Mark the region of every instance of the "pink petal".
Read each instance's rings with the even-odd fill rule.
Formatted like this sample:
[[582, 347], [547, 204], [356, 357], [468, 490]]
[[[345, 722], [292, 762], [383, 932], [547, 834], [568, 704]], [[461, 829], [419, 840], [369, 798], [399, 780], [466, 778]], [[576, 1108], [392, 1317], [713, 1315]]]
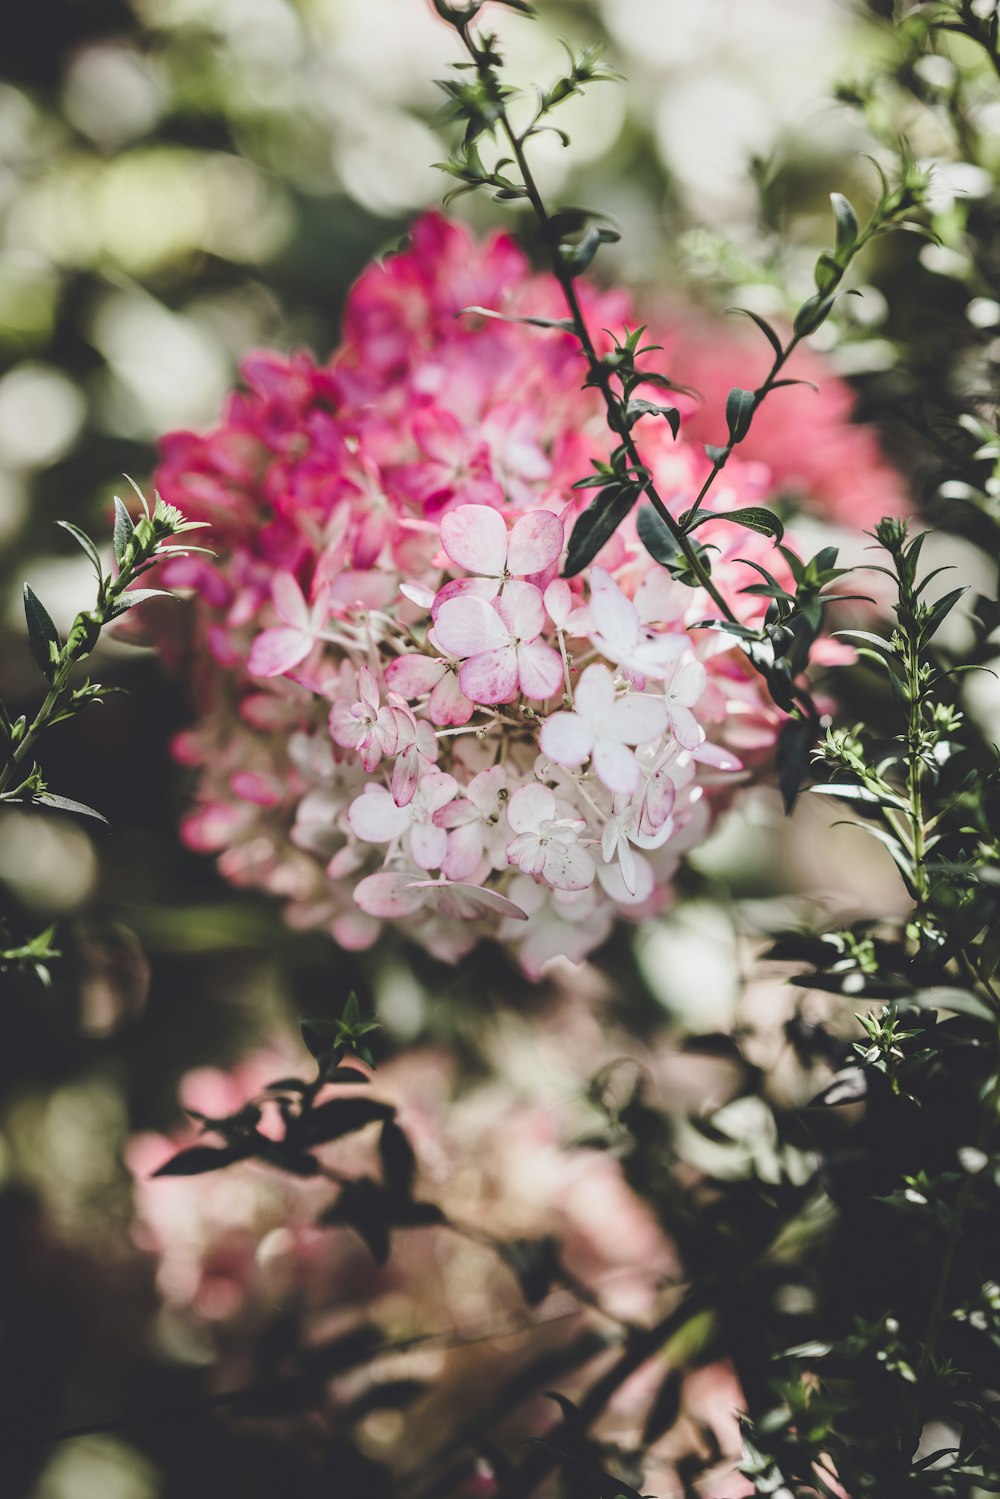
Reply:
[[515, 865], [525, 873], [534, 877], [542, 874], [545, 866], [546, 858], [546, 849], [535, 832], [526, 832], [516, 836], [506, 848], [508, 863]]
[[389, 792], [382, 786], [369, 788], [353, 802], [348, 812], [348, 822], [356, 836], [367, 842], [380, 843], [388, 842], [407, 830], [413, 820], [410, 808], [397, 806]]
[[253, 643], [247, 662], [247, 668], [251, 675], [262, 677], [271, 677], [283, 674], [302, 662], [309, 654], [313, 645], [313, 639], [294, 628], [276, 627], [262, 632]]
[[556, 808], [555, 797], [550, 789], [534, 782], [518, 789], [509, 800], [507, 812], [508, 822], [515, 833], [536, 832], [543, 821], [550, 820], [554, 817]]
[[415, 914], [426, 902], [425, 886], [414, 883], [412, 875], [387, 872], [380, 872], [361, 880], [354, 890], [354, 898], [359, 907], [370, 915], [386, 918], [401, 918]]
[[662, 698], [637, 694], [629, 694], [615, 703], [605, 722], [604, 736], [631, 745], [639, 745], [660, 737], [667, 728], [668, 718], [666, 706]]
[[360, 700], [377, 715], [379, 707], [380, 697], [378, 681], [375, 675], [369, 667], [363, 665], [358, 671], [358, 688]]
[[597, 630], [614, 649], [616, 656], [627, 656], [639, 640], [639, 624], [637, 611], [631, 601], [625, 596], [609, 574], [599, 567], [593, 567], [591, 574], [591, 593], [590, 608], [593, 621]]
[[463, 429], [458, 421], [450, 412], [436, 407], [419, 410], [413, 420], [413, 431], [420, 448], [429, 457], [450, 467], [456, 467], [464, 457], [466, 445]]
[[458, 673], [451, 669], [447, 669], [428, 699], [427, 712], [432, 722], [438, 726], [461, 726], [469, 722], [475, 710], [474, 705], [461, 689]]
[[462, 505], [449, 512], [442, 518], [440, 530], [442, 545], [452, 562], [472, 573], [498, 577], [504, 573], [507, 560], [508, 534], [505, 520], [496, 510], [484, 505]]
[[481, 863], [483, 856], [483, 833], [481, 824], [477, 820], [456, 828], [448, 838], [447, 853], [441, 865], [442, 871], [449, 880], [463, 881], [469, 879]]
[[595, 745], [592, 757], [594, 770], [604, 785], [613, 791], [628, 795], [637, 789], [640, 779], [640, 769], [633, 752], [624, 745], [600, 738]]
[[555, 579], [545, 588], [544, 599], [545, 608], [557, 628], [565, 628], [573, 607], [573, 594], [568, 584], [562, 579]]
[[573, 768], [583, 764], [593, 748], [594, 735], [590, 725], [574, 712], [557, 712], [545, 720], [540, 737], [541, 752], [560, 765]]
[[615, 707], [615, 690], [614, 675], [605, 667], [596, 663], [587, 667], [582, 674], [574, 691], [574, 706], [577, 713], [600, 732]]
[[512, 633], [518, 641], [529, 642], [535, 640], [545, 627], [545, 611], [541, 592], [534, 585], [522, 584], [514, 594], [512, 584], [509, 590], [513, 598]]
[[273, 578], [271, 590], [275, 607], [285, 623], [299, 630], [306, 630], [309, 625], [309, 609], [300, 587], [293, 575], [287, 572], [278, 572]]
[[462, 692], [474, 703], [489, 705], [513, 701], [518, 696], [519, 668], [518, 652], [509, 644], [503, 647], [479, 652], [462, 663], [459, 674], [459, 681]]
[[675, 672], [670, 684], [671, 698], [687, 707], [693, 707], [698, 701], [704, 691], [707, 680], [707, 673], [703, 664], [696, 660], [690, 660], [683, 663]]
[[542, 572], [558, 560], [564, 543], [563, 524], [552, 511], [538, 510], [522, 516], [515, 523], [511, 531], [507, 556], [507, 569], [515, 578]]
[[704, 731], [688, 707], [678, 704], [673, 704], [670, 711], [671, 727], [677, 741], [684, 749], [693, 750], [699, 746], [704, 738]]
[[409, 888], [421, 892], [422, 898], [437, 908], [441, 914], [453, 919], [471, 921], [487, 916], [499, 916], [519, 920], [528, 920], [527, 915], [518, 905], [491, 889], [463, 883], [429, 881], [413, 883]]
[[482, 599], [474, 597], [462, 597], [444, 603], [437, 616], [434, 629], [435, 637], [442, 650], [460, 659], [509, 645], [510, 637], [508, 629], [496, 611]]
[[331, 736], [338, 745], [345, 748], [356, 748], [361, 738], [367, 731], [352, 710], [353, 705], [343, 699], [339, 699], [332, 704], [328, 719], [328, 725]]
[[578, 891], [588, 888], [593, 883], [596, 873], [596, 867], [590, 854], [577, 844], [554, 840], [546, 845], [543, 876], [547, 883], [555, 889], [567, 891]]
[[544, 701], [560, 693], [563, 682], [563, 666], [559, 654], [550, 647], [537, 642], [519, 647], [516, 652], [517, 672], [522, 691], [526, 697]]
[[448, 846], [448, 835], [446, 831], [430, 823], [414, 823], [410, 831], [409, 844], [410, 853], [416, 864], [421, 868], [427, 870], [439, 868], [446, 855]]
[[428, 812], [435, 813], [453, 799], [458, 791], [458, 782], [449, 774], [431, 770], [423, 777], [420, 788], [423, 803]]
[[445, 664], [439, 659], [418, 655], [400, 656], [392, 661], [385, 672], [385, 683], [388, 688], [400, 694], [403, 698], [414, 699], [432, 691], [446, 670]]
[[391, 794], [396, 805], [401, 808], [408, 807], [414, 797], [417, 788], [421, 766], [421, 755], [414, 744], [405, 753], [399, 756], [394, 765], [391, 780]]
[[731, 772], [741, 770], [743, 766], [742, 762], [734, 754], [720, 746], [708, 743], [703, 743], [692, 751], [693, 759], [697, 762], [706, 764], [721, 771]]
[[434, 600], [434, 594], [433, 590], [421, 584], [403, 581], [400, 585], [400, 593], [423, 610], [430, 610]]

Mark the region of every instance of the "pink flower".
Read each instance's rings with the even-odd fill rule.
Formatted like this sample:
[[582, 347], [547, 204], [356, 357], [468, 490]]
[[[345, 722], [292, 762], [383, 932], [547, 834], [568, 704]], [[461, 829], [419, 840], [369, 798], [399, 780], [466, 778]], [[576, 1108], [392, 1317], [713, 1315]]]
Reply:
[[486, 506], [503, 504], [503, 491], [493, 474], [490, 451], [482, 437], [470, 434], [452, 414], [439, 408], [429, 408], [418, 412], [413, 420], [414, 436], [425, 457], [400, 469], [397, 480], [405, 493], [429, 511], [439, 510], [456, 500]]
[[506, 808], [510, 794], [508, 770], [504, 765], [496, 765], [474, 776], [465, 789], [465, 795], [456, 799], [435, 814], [435, 823], [450, 831], [448, 852], [441, 870], [451, 880], [465, 881], [482, 871], [483, 860], [487, 859], [487, 868], [503, 869], [507, 863], [506, 850], [508, 839]]
[[564, 542], [563, 524], [552, 511], [536, 510], [521, 516], [508, 533], [505, 519], [500, 513], [485, 506], [461, 505], [444, 516], [441, 523], [441, 543], [450, 560], [470, 573], [490, 579], [496, 586], [485, 597], [492, 597], [512, 578], [522, 578], [543, 573], [558, 561]]
[[429, 906], [456, 920], [473, 921], [488, 916], [498, 916], [520, 921], [527, 919], [523, 910], [512, 901], [492, 890], [460, 882], [421, 880], [411, 873], [386, 871], [368, 877], [360, 882], [355, 892], [358, 905], [370, 915], [388, 919], [406, 918]]
[[667, 674], [672, 664], [688, 647], [688, 638], [682, 633], [657, 634], [643, 628], [635, 603], [626, 596], [611, 576], [601, 568], [593, 567], [591, 574], [590, 613], [594, 627], [591, 637], [598, 650], [609, 660], [618, 664], [631, 682], [640, 689], [644, 687], [648, 676], [661, 677]]
[[381, 707], [378, 682], [370, 668], [362, 666], [358, 674], [358, 700], [352, 703], [340, 698], [334, 702], [329, 714], [329, 727], [332, 738], [340, 747], [356, 749], [365, 770], [371, 773], [378, 765], [383, 755], [392, 756], [413, 742], [416, 736], [416, 726], [412, 713], [402, 700], [390, 692], [388, 706]]
[[248, 669], [254, 676], [268, 677], [283, 675], [305, 660], [312, 650], [328, 614], [327, 594], [321, 590], [312, 606], [308, 605], [294, 576], [287, 572], [278, 572], [274, 578], [271, 591], [276, 610], [285, 623], [281, 626], [265, 629], [255, 640], [248, 659]]
[[430, 768], [420, 779], [408, 805], [398, 806], [387, 788], [377, 785], [367, 785], [363, 794], [353, 802], [348, 813], [349, 824], [356, 836], [367, 842], [386, 843], [402, 838], [407, 852], [419, 869], [428, 870], [442, 867], [448, 848], [448, 833], [434, 822], [435, 814], [454, 798], [458, 790], [458, 782], [450, 775]]
[[577, 768], [590, 756], [596, 773], [609, 790], [630, 794], [638, 787], [641, 771], [634, 755], [627, 747], [646, 743], [659, 737], [667, 726], [667, 711], [661, 700], [636, 693], [616, 699], [614, 677], [606, 667], [594, 663], [584, 671], [574, 693], [574, 711], [560, 711], [548, 718], [543, 726], [540, 741], [541, 750], [559, 765]]
[[442, 647], [463, 662], [458, 678], [463, 692], [475, 702], [488, 705], [514, 701], [520, 693], [529, 698], [545, 700], [559, 692], [563, 678], [562, 662], [556, 650], [536, 642], [545, 626], [545, 612], [540, 591], [529, 583], [510, 585], [504, 595], [488, 603], [480, 598], [467, 596], [447, 601], [440, 609], [435, 624], [435, 637]]
[[595, 879], [596, 867], [591, 856], [578, 842], [580, 832], [587, 828], [584, 819], [558, 818], [556, 798], [550, 789], [538, 784], [529, 784], [520, 788], [509, 801], [508, 821], [516, 836], [507, 846], [508, 861], [536, 879], [541, 879], [555, 890], [574, 891], [586, 889]]

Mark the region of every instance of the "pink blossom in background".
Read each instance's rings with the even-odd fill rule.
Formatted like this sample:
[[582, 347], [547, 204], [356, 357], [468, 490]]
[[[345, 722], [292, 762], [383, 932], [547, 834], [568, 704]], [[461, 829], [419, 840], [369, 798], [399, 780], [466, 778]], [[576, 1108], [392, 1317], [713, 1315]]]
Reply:
[[[217, 560], [165, 567], [163, 581], [195, 592], [192, 674], [199, 717], [178, 752], [196, 771], [195, 804], [182, 829], [191, 846], [216, 853], [226, 878], [274, 893], [296, 927], [324, 928], [346, 948], [369, 947], [388, 923], [448, 961], [490, 936], [507, 943], [532, 976], [555, 954], [584, 958], [620, 920], [639, 921], [668, 905], [678, 858], [705, 836], [745, 771], [767, 763], [782, 719], [730, 637], [697, 626], [714, 613], [710, 599], [671, 580], [639, 543], [633, 512], [580, 579], [559, 578], [566, 541], [591, 492], [573, 487], [611, 447], [600, 395], [581, 386], [582, 360], [572, 336], [462, 311], [482, 305], [510, 317], [563, 315], [554, 278], [535, 274], [506, 235], [481, 242], [437, 214], [415, 224], [408, 248], [363, 272], [346, 302], [343, 341], [324, 367], [305, 355], [254, 354], [215, 431], [165, 437], [157, 483], [166, 500], [209, 524]], [[823, 394], [805, 417], [810, 392], [777, 392], [713, 492], [710, 506], [720, 514], [794, 487], [803, 507], [838, 525], [868, 525], [903, 502], [870, 432], [850, 424], [848, 391], [806, 352], [799, 371], [820, 379]], [[700, 439], [719, 440], [718, 370], [750, 384], [746, 348], [727, 329], [698, 335], [667, 327], [650, 333], [669, 348], [669, 373], [712, 392], [703, 410], [685, 398], [679, 439], [661, 419], [643, 418], [635, 433], [644, 459], [676, 514], [690, 505], [709, 468]], [[766, 601], [740, 591], [758, 579], [745, 558], [788, 580], [786, 564], [765, 537], [714, 521], [698, 533], [714, 549], [713, 576], [743, 621], [759, 621]], [[639, 322], [624, 295], [577, 283], [594, 330]]]

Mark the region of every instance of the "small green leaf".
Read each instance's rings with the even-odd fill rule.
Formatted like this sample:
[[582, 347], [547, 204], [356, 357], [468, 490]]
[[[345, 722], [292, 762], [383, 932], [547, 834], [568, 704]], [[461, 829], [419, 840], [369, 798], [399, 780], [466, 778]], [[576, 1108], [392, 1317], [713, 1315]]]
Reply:
[[91, 817], [103, 823], [108, 824], [108, 819], [96, 809], [75, 800], [48, 792], [43, 790], [32, 797], [31, 804], [46, 807], [53, 809]]
[[678, 435], [681, 419], [679, 410], [672, 406], [663, 405], [641, 398], [633, 398], [628, 401], [625, 410], [626, 419], [631, 426], [643, 416], [648, 415], [662, 416], [666, 420], [675, 439]]
[[814, 274], [814, 278], [818, 293], [823, 296], [831, 292], [838, 283], [842, 274], [842, 269], [835, 258], [826, 252], [822, 252], [817, 259]]
[[127, 591], [119, 596], [107, 617], [110, 622], [119, 617], [135, 606], [155, 597], [164, 597], [171, 598], [176, 597], [167, 590], [155, 589], [137, 589]]
[[250, 1139], [220, 1147], [196, 1146], [177, 1154], [152, 1173], [153, 1177], [198, 1175], [213, 1171], [250, 1157], [255, 1154], [255, 1143]]
[[996, 1025], [1000, 1019], [1000, 1014], [983, 999], [970, 991], [950, 986], [936, 986], [915, 992], [907, 997], [910, 1002], [926, 1009], [945, 1010], [987, 1021]]
[[856, 213], [849, 200], [842, 194], [835, 192], [830, 195], [836, 226], [836, 255], [843, 258], [853, 247], [859, 234], [859, 225]]
[[74, 538], [87, 556], [94, 568], [99, 584], [103, 584], [104, 577], [101, 559], [95, 544], [87, 534], [68, 521], [61, 520], [56, 523]]
[[23, 589], [24, 607], [30, 647], [37, 665], [47, 680], [52, 681], [62, 645], [59, 634], [49, 614], [27, 582]]
[[765, 319], [756, 313], [746, 308], [730, 308], [729, 311], [749, 317], [765, 335], [776, 355], [780, 356], [784, 353], [782, 343], [778, 334]]
[[616, 230], [592, 223], [575, 243], [564, 242], [559, 245], [560, 262], [573, 278], [588, 270], [601, 244], [618, 242], [620, 235]]
[[941, 598], [932, 608], [929, 616], [921, 628], [921, 635], [925, 641], [929, 641], [937, 631], [944, 619], [968, 590], [967, 587], [959, 587]]
[[730, 444], [738, 443], [747, 435], [756, 406], [755, 392], [735, 386], [729, 393], [726, 405], [726, 417], [729, 430]]
[[123, 503], [119, 497], [115, 495], [114, 506], [113, 547], [116, 560], [120, 566], [129, 542], [134, 532], [134, 525]]

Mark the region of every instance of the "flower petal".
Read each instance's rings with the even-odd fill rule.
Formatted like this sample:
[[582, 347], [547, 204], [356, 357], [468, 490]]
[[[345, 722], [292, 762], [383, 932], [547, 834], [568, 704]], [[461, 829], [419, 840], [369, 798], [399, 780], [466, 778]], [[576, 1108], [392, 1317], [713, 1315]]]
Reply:
[[392, 661], [385, 671], [385, 683], [388, 688], [400, 694], [403, 698], [414, 699], [431, 692], [438, 683], [446, 669], [445, 663], [439, 659], [415, 654], [398, 657]]
[[428, 699], [427, 710], [431, 722], [438, 726], [461, 726], [469, 722], [475, 710], [474, 705], [461, 689], [458, 673], [453, 669], [447, 668]]
[[518, 647], [516, 653], [517, 673], [521, 688], [526, 697], [544, 701], [560, 693], [563, 683], [563, 666], [559, 654], [549, 646], [536, 642]]
[[592, 754], [593, 768], [603, 784], [611, 790], [628, 795], [635, 791], [640, 781], [640, 769], [633, 752], [623, 744], [606, 739], [597, 739]]
[[251, 675], [262, 677], [280, 676], [302, 662], [309, 654], [314, 643], [311, 637], [294, 628], [277, 627], [265, 630], [254, 641], [247, 662], [247, 669]]
[[390, 792], [381, 786], [371, 786], [351, 804], [348, 813], [348, 822], [356, 836], [367, 842], [380, 843], [388, 842], [402, 833], [411, 825], [413, 818], [411, 808], [397, 806]]
[[594, 882], [596, 866], [590, 854], [576, 842], [564, 842], [560, 840], [552, 840], [545, 847], [545, 857], [543, 877], [552, 888], [565, 891], [577, 891], [587, 889]]
[[632, 692], [615, 703], [605, 722], [604, 736], [631, 745], [640, 745], [660, 737], [667, 728], [668, 720], [667, 708], [662, 698]]
[[674, 702], [670, 710], [671, 727], [677, 742], [685, 749], [694, 751], [702, 742], [706, 734], [688, 707]]
[[416, 864], [422, 869], [430, 870], [439, 868], [447, 853], [448, 845], [448, 834], [444, 829], [436, 826], [432, 823], [422, 822], [413, 824], [409, 837], [409, 850]]
[[563, 524], [552, 511], [536, 510], [522, 516], [515, 522], [510, 535], [507, 553], [507, 571], [516, 578], [543, 572], [558, 560], [564, 544]]
[[518, 654], [512, 644], [503, 647], [479, 652], [463, 662], [459, 672], [459, 681], [462, 692], [475, 703], [490, 705], [512, 701], [518, 694]]
[[440, 529], [441, 541], [445, 551], [452, 562], [475, 574], [499, 577], [503, 574], [507, 563], [508, 533], [503, 516], [488, 506], [466, 504], [449, 511], [442, 519]]
[[590, 611], [596, 630], [613, 650], [612, 659], [621, 659], [633, 651], [639, 639], [639, 625], [638, 614], [633, 603], [628, 599], [615, 582], [602, 568], [594, 567], [591, 573], [591, 588]]
[[286, 624], [298, 630], [306, 630], [309, 625], [309, 609], [298, 582], [290, 572], [277, 572], [273, 578], [271, 588], [272, 598], [279, 614]]
[[510, 585], [509, 591], [513, 596], [513, 610], [511, 618], [511, 632], [518, 641], [529, 643], [535, 640], [545, 627], [545, 611], [541, 592], [531, 584], [521, 584], [514, 593], [514, 585]]
[[426, 903], [426, 892], [423, 885], [414, 883], [412, 874], [392, 872], [379, 872], [364, 879], [355, 887], [354, 898], [358, 906], [370, 915], [387, 918], [401, 918], [415, 914]]
[[439, 646], [450, 655], [460, 659], [497, 649], [510, 643], [510, 634], [504, 622], [490, 604], [479, 598], [467, 596], [450, 600], [442, 605], [435, 622], [434, 633]]
[[507, 811], [508, 822], [515, 833], [537, 832], [542, 822], [553, 818], [556, 810], [555, 796], [550, 789], [537, 783], [531, 783], [519, 788], [509, 800]]
[[615, 688], [614, 675], [604, 666], [596, 663], [587, 667], [582, 674], [574, 691], [574, 707], [577, 714], [600, 732], [615, 707]]
[[559, 711], [548, 717], [543, 725], [539, 741], [542, 753], [558, 764], [573, 769], [582, 764], [590, 754], [594, 741], [594, 733], [590, 725], [578, 713]]

